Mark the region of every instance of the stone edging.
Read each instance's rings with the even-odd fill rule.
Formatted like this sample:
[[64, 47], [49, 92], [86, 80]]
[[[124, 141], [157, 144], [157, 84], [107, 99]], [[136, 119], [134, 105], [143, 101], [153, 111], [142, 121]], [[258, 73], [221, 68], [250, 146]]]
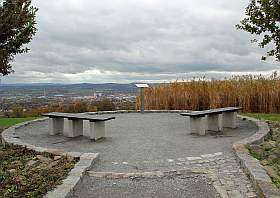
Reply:
[[3, 144], [9, 144], [21, 146], [25, 147], [28, 149], [33, 150], [40, 153], [45, 152], [57, 155], [69, 156], [74, 158], [78, 158], [79, 160], [75, 165], [73, 169], [69, 172], [68, 177], [63, 180], [61, 185], [57, 186], [54, 190], [48, 192], [44, 197], [47, 198], [65, 198], [73, 196], [73, 193], [78, 186], [82, 181], [83, 177], [87, 171], [91, 169], [95, 162], [99, 157], [99, 153], [92, 153], [70, 152], [64, 152], [63, 150], [38, 147], [24, 142], [16, 136], [15, 130], [30, 124], [47, 120], [49, 118], [41, 118], [43, 119], [38, 119], [18, 124], [11, 127], [3, 131], [1, 135]]
[[63, 180], [63, 183], [53, 190], [48, 192], [44, 197], [45, 198], [65, 198], [72, 197], [74, 192], [78, 187], [82, 180], [85, 175], [86, 171], [90, 170], [92, 167], [96, 159], [97, 160], [99, 156], [99, 154], [97, 153], [81, 153], [81, 156], [79, 157], [79, 161], [72, 170], [71, 170], [66, 179]]
[[138, 178], [159, 178], [167, 176], [175, 175], [180, 176], [178, 175], [193, 174], [207, 174], [207, 171], [203, 170], [205, 169], [191, 170], [183, 169], [181, 170], [162, 171], [158, 171], [136, 172], [126, 173], [106, 172], [102, 172], [88, 171], [87, 174], [91, 177], [101, 178], [114, 179], [119, 179]]
[[240, 118], [246, 119], [253, 122], [257, 125], [258, 129], [256, 133], [249, 137], [234, 143], [233, 145], [233, 149], [236, 155], [237, 159], [241, 166], [248, 175], [257, 193], [258, 197], [265, 198], [275, 198], [280, 197], [280, 192], [272, 182], [271, 179], [257, 159], [253, 158], [250, 154], [246, 146], [250, 144], [261, 144], [264, 140], [265, 136], [269, 133], [270, 130], [268, 124], [263, 121], [258, 120], [254, 118], [239, 115]]

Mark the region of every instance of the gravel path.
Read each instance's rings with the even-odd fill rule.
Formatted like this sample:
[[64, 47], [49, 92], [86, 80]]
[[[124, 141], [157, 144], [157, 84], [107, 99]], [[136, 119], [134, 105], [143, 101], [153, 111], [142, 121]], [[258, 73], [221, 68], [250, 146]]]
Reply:
[[84, 187], [75, 192], [74, 198], [86, 198], [84, 197], [93, 198], [141, 198], [145, 197], [154, 198], [180, 198], [184, 197], [207, 198], [214, 198], [219, 197], [214, 188], [210, 184], [210, 182], [205, 175], [196, 175], [192, 175], [184, 176], [157, 178], [151, 179], [117, 179], [119, 180], [114, 179], [94, 178], [86, 177], [84, 180]]

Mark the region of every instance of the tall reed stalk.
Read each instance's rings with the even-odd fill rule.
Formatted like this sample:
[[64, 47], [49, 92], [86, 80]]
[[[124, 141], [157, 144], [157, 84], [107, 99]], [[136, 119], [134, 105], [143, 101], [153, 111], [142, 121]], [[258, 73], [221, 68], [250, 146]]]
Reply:
[[[230, 79], [218, 80], [207, 80], [204, 78], [193, 79], [190, 81], [166, 83], [145, 90], [145, 109], [160, 109], [177, 110], [181, 109], [192, 110], [200, 110], [223, 107], [234, 106], [242, 107], [244, 112], [278, 113], [280, 113], [280, 78], [275, 71], [271, 76], [267, 78], [262, 75], [255, 76], [251, 75], [234, 76]], [[139, 97], [136, 103], [136, 108], [139, 108]]]

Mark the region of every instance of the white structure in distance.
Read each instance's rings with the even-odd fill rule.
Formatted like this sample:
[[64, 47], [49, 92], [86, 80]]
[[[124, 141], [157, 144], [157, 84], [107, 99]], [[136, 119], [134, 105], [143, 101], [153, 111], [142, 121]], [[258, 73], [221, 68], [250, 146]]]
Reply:
[[144, 113], [145, 104], [144, 103], [144, 88], [149, 88], [149, 85], [147, 84], [136, 84], [136, 87], [140, 88], [140, 92], [141, 106], [140, 111], [141, 109], [141, 113]]

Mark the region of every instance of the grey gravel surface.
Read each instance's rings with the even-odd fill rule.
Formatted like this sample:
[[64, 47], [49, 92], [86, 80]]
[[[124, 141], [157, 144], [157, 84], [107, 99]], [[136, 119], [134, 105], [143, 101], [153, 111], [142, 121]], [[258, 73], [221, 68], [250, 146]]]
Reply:
[[185, 197], [202, 198], [214, 198], [219, 197], [216, 192], [211, 183], [207, 177], [203, 175], [190, 175], [186, 176], [169, 177], [146, 179], [117, 179], [119, 180], [114, 179], [94, 178], [86, 177], [83, 181], [82, 188], [78, 189], [75, 193], [75, 198], [86, 198], [84, 197], [93, 198], [144, 198], [142, 197], [151, 198], [181, 198]]
[[[125, 114], [114, 114], [116, 120], [106, 122], [106, 139], [96, 142], [91, 142], [87, 137], [69, 138], [61, 136], [52, 136], [48, 135], [48, 122], [46, 121], [33, 124], [17, 130], [17, 135], [26, 142], [38, 146], [53, 148], [63, 149], [67, 151], [92, 152], [100, 153], [100, 160], [96, 167], [101, 170], [110, 170], [117, 166], [112, 165], [117, 162], [132, 164], [125, 169], [131, 169], [135, 170], [135, 165], [142, 169], [149, 169], [149, 164], [145, 162], [152, 162], [158, 167], [169, 159], [174, 159], [192, 156], [198, 156], [202, 154], [215, 153], [215, 152], [232, 153], [232, 143], [238, 140], [249, 136], [254, 133], [257, 129], [255, 125], [248, 121], [238, 120], [238, 129], [225, 129], [224, 133], [220, 135], [209, 134], [205, 136], [190, 135], [187, 129], [187, 119], [175, 113], [149, 113], [145, 114], [135, 113], [129, 113]], [[86, 134], [89, 130], [88, 122], [84, 123]]]
[[[67, 138], [60, 135], [54, 136], [48, 135], [48, 122], [46, 121], [35, 123], [16, 130], [17, 136], [27, 143], [43, 147], [62, 149], [66, 151], [100, 153], [100, 158], [91, 171], [102, 172], [120, 172], [118, 173], [153, 171], [159, 170], [161, 171], [179, 169], [193, 169], [202, 168], [213, 172], [216, 176], [215, 182], [218, 182], [220, 186], [226, 190], [227, 194], [231, 197], [254, 197], [255, 193], [248, 179], [236, 161], [232, 149], [232, 143], [250, 136], [257, 131], [256, 125], [250, 121], [238, 119], [237, 125], [238, 129], [225, 129], [222, 134], [213, 133], [209, 133], [205, 136], [201, 136], [189, 134], [188, 127], [188, 120], [176, 113], [148, 113], [144, 114], [136, 113], [128, 113], [124, 114], [113, 114], [117, 119], [106, 122], [106, 139], [92, 143], [87, 137]], [[112, 180], [104, 178], [86, 177], [78, 189], [76, 195], [79, 197], [195, 197], [215, 197], [216, 194], [213, 187], [208, 182], [208, 178], [199, 177], [179, 178], [142, 179], [138, 181], [129, 180], [129, 179]], [[85, 134], [89, 134], [89, 126], [88, 122], [84, 122], [85, 130]], [[205, 158], [200, 155], [212, 154]]]

